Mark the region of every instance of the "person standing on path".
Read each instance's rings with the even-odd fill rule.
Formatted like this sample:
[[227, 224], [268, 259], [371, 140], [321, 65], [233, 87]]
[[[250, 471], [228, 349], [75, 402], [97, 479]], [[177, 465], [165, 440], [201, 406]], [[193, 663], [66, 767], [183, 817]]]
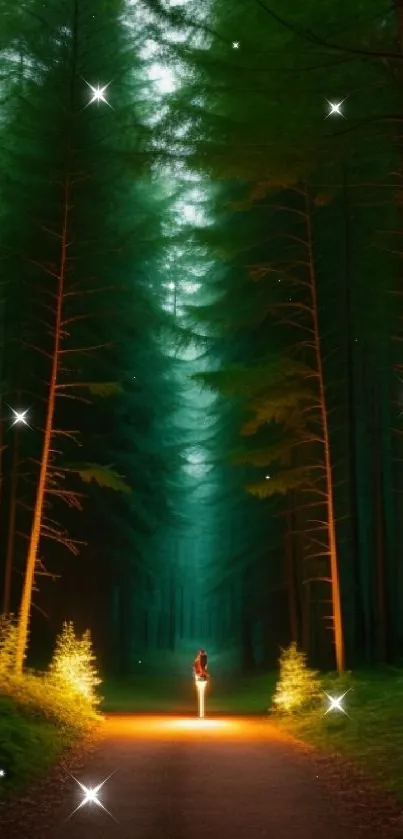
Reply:
[[193, 667], [195, 678], [203, 681], [207, 681], [209, 677], [207, 669], [208, 658], [206, 652], [203, 648], [199, 650], [196, 656]]

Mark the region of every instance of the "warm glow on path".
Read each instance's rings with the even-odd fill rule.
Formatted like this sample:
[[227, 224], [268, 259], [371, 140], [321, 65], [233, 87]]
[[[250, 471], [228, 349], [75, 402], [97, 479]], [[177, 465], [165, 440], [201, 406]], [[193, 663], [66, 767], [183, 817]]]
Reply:
[[[111, 714], [105, 717], [96, 746], [72, 773], [66, 785], [63, 779], [58, 794], [52, 786], [50, 801], [48, 791], [32, 797], [28, 831], [26, 804], [21, 810], [14, 808], [3, 832], [2, 812], [0, 816], [0, 833], [10, 839], [133, 839], [204, 839], [217, 836], [223, 839], [316, 839], [360, 839], [362, 832], [356, 828], [352, 810], [346, 810], [346, 796], [338, 795], [333, 766], [327, 780], [323, 762], [318, 763], [313, 752], [280, 731], [269, 717], [211, 715], [204, 719], [187, 713], [172, 715]], [[389, 839], [389, 834], [379, 831], [376, 835]], [[361, 829], [362, 808], [357, 814]]]
[[215, 717], [202, 719], [185, 715], [181, 716], [127, 715], [112, 715], [106, 715], [103, 733], [105, 737], [158, 740], [199, 739], [202, 732], [204, 738], [211, 740], [267, 739], [288, 740], [293, 739], [277, 729], [275, 725], [263, 717]]

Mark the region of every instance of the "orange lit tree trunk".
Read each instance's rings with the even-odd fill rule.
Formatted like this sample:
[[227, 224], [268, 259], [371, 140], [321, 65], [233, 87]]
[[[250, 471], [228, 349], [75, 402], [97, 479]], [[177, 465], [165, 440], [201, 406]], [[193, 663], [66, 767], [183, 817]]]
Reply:
[[15, 670], [18, 675], [22, 672], [28, 637], [32, 597], [44, 509], [44, 504], [49, 467], [59, 367], [62, 323], [62, 311], [65, 282], [68, 241], [68, 226], [70, 187], [70, 179], [66, 178], [63, 188], [63, 215], [62, 230], [60, 238], [60, 260], [55, 307], [53, 330], [54, 341], [53, 346], [51, 371], [48, 394], [42, 455], [27, 558], [18, 624], [17, 646], [15, 664]]
[[319, 407], [323, 439], [324, 470], [325, 482], [326, 525], [329, 555], [332, 613], [331, 617], [333, 630], [336, 664], [338, 672], [342, 672], [345, 668], [345, 660], [344, 637], [341, 604], [340, 582], [336, 535], [336, 526], [329, 429], [327, 404], [325, 388], [321, 341], [318, 316], [317, 283], [313, 247], [311, 206], [307, 186], [304, 191], [305, 203], [306, 239], [307, 245], [312, 317], [313, 339], [318, 387]]

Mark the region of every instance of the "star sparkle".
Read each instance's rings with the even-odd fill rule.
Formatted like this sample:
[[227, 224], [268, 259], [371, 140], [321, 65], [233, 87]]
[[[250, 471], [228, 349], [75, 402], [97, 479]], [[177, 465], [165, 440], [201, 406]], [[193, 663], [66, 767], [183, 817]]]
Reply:
[[239, 49], [239, 42], [233, 42], [232, 45], [233, 49]]
[[341, 695], [337, 697], [333, 697], [328, 694], [324, 691], [325, 694], [328, 699], [330, 704], [327, 710], [323, 716], [326, 716], [330, 711], [335, 710], [339, 711], [343, 713], [349, 717], [346, 711], [342, 706], [342, 702], [347, 693], [352, 689], [350, 688]]
[[26, 417], [28, 413], [28, 410], [22, 411], [18, 411], [12, 408], [11, 409], [14, 418], [12, 422], [11, 427], [18, 424], [23, 424], [28, 426], [28, 423]]
[[326, 101], [328, 104], [330, 108], [329, 112], [325, 118], [326, 119], [335, 114], [342, 116], [345, 120], [346, 118], [340, 109], [342, 105], [345, 100], [345, 97], [344, 99], [337, 103], [333, 103], [326, 99]]
[[103, 781], [94, 787], [87, 787], [72, 775], [71, 776], [76, 782], [84, 793], [83, 799], [77, 807], [73, 811], [68, 818], [70, 818], [81, 808], [88, 804], [94, 804], [105, 811], [116, 823], [117, 821], [110, 811], [105, 807], [99, 799], [98, 795], [101, 789], [106, 782], [115, 773], [113, 772]]
[[110, 83], [101, 87], [100, 85], [94, 86], [89, 83], [84, 79], [85, 82], [90, 89], [93, 96], [92, 97], [85, 108], [97, 101], [98, 107], [100, 102], [107, 104], [111, 109], [113, 109], [106, 97], [105, 93], [110, 84]]
[[6, 774], [4, 769], [0, 769], [0, 778], [1, 778], [5, 777], [5, 773]]

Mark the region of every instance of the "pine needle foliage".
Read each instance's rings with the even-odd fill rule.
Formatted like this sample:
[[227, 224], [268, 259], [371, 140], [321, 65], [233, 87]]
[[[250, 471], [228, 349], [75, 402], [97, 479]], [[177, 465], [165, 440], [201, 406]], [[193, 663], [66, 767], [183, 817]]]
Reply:
[[17, 631], [16, 622], [14, 616], [10, 614], [2, 614], [0, 617], [0, 684], [12, 673], [14, 665], [15, 659], [17, 640]]
[[99, 720], [97, 709], [101, 699], [96, 690], [101, 682], [98, 676], [89, 631], [85, 632], [81, 638], [76, 635], [73, 624], [65, 624], [57, 642], [51, 664], [47, 672], [36, 672], [32, 670], [26, 670], [21, 674], [15, 674], [15, 659], [17, 644], [17, 624], [13, 615], [1, 615], [0, 620], [0, 693], [7, 697], [27, 715], [40, 716], [76, 731], [86, 730]]
[[[145, 124], [141, 92], [145, 76], [138, 57], [137, 32], [127, 25], [127, 4], [119, 0], [100, 1], [96, 9], [90, 0], [58, 1], [49, 5], [32, 2], [19, 9], [14, 34], [20, 29], [20, 40], [11, 39], [4, 53], [4, 66], [13, 80], [2, 113], [2, 148], [0, 159], [1, 230], [0, 235], [0, 282], [6, 289], [7, 350], [5, 359], [6, 397], [14, 405], [14, 394], [30, 405], [31, 432], [20, 436], [19, 458], [13, 460], [12, 447], [7, 454], [7, 488], [20, 461], [27, 463], [13, 496], [26, 494], [23, 505], [17, 503], [13, 528], [18, 536], [18, 558], [22, 565], [26, 536], [30, 533], [22, 602], [17, 668], [21, 669], [25, 653], [33, 587], [39, 572], [46, 573], [39, 556], [39, 546], [44, 538], [67, 547], [74, 555], [86, 539], [72, 540], [58, 520], [66, 521], [66, 508], [81, 510], [83, 496], [76, 478], [100, 492], [106, 488], [129, 496], [129, 483], [119, 470], [122, 457], [113, 457], [101, 446], [88, 446], [88, 439], [94, 436], [94, 412], [99, 426], [114, 426], [114, 409], [103, 405], [126, 393], [122, 355], [109, 350], [112, 343], [122, 344], [123, 331], [133, 356], [123, 362], [135, 371], [151, 331], [157, 332], [160, 324], [158, 308], [152, 304], [148, 281], [136, 275], [139, 262], [150, 253], [158, 226], [151, 224], [145, 175], [151, 131]], [[77, 444], [86, 448], [82, 463], [73, 469], [67, 464], [76, 460], [72, 450]], [[94, 89], [104, 88], [106, 101], [93, 101]], [[150, 426], [146, 421], [140, 435], [142, 447]], [[85, 405], [91, 408], [90, 423], [85, 415]], [[155, 415], [157, 402], [153, 398], [152, 409]], [[104, 463], [118, 463], [117, 469]], [[130, 154], [131, 170], [126, 169]]]
[[274, 710], [283, 713], [290, 714], [306, 710], [316, 701], [320, 698], [321, 693], [320, 682], [317, 671], [309, 669], [307, 665], [307, 657], [305, 653], [297, 649], [297, 645], [294, 641], [288, 648], [282, 649], [279, 662], [280, 666], [280, 676], [273, 699]]
[[57, 639], [53, 657], [49, 669], [48, 677], [50, 682], [68, 695], [77, 695], [93, 709], [99, 705], [101, 699], [97, 693], [97, 687], [102, 683], [98, 675], [96, 665], [96, 660], [92, 646], [90, 631], [86, 630], [80, 638], [75, 631], [73, 622], [64, 622], [62, 630]]

